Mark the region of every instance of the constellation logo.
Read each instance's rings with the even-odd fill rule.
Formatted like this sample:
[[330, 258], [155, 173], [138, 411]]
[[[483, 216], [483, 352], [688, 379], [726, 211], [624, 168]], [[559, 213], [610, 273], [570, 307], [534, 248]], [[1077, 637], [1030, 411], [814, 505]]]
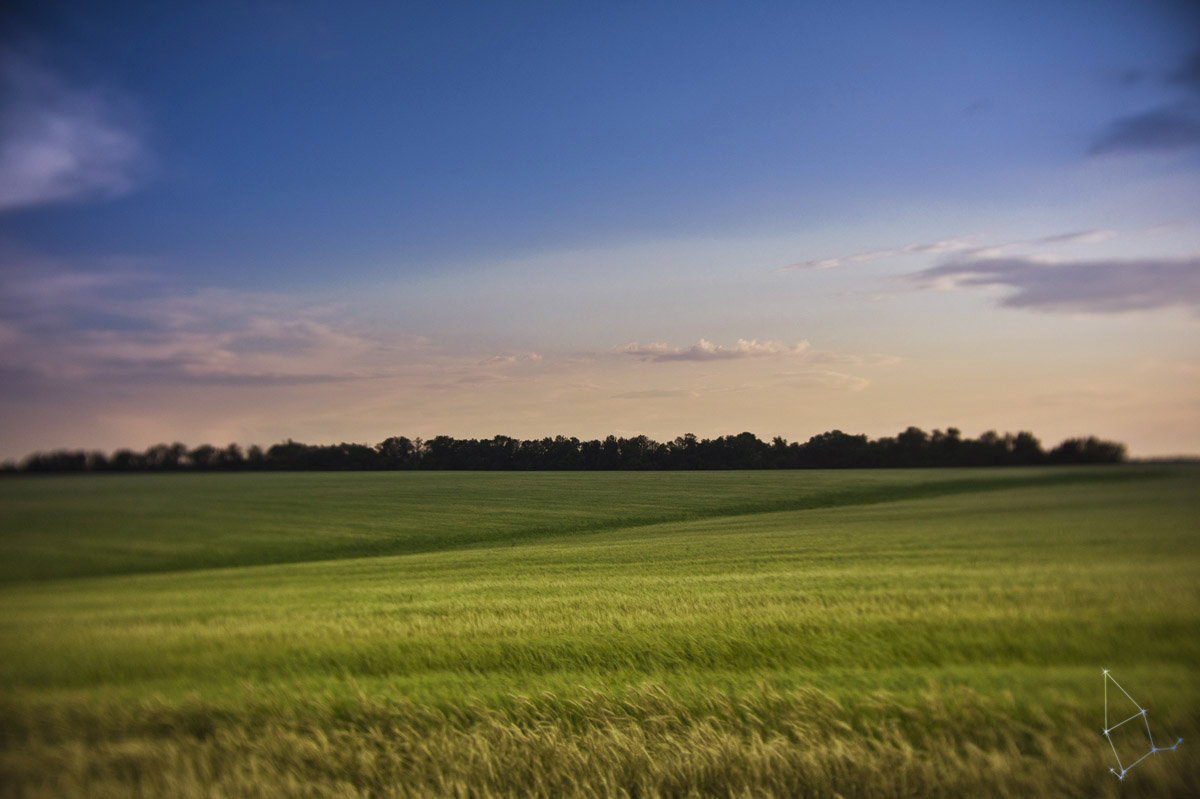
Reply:
[[[1147, 717], [1147, 711], [1135, 702], [1106, 669], [1104, 670], [1105, 728], [1103, 732], [1117, 760], [1117, 768], [1109, 768], [1122, 781], [1128, 771], [1147, 757], [1161, 751], [1171, 751], [1176, 749], [1183, 740], [1178, 738], [1175, 745], [1159, 747], [1154, 743]], [[1108, 689], [1109, 681], [1116, 687], [1124, 698], [1114, 692], [1111, 698]], [[1111, 723], [1110, 719], [1123, 718], [1124, 720]], [[1143, 724], [1136, 723], [1139, 718]]]

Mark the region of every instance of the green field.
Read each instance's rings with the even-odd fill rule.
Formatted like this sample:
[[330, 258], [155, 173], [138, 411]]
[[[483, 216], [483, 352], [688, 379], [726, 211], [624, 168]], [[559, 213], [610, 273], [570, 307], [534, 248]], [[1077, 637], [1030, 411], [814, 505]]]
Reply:
[[[1100, 468], [812, 472], [422, 473], [301, 473], [30, 477], [0, 480], [0, 797], [630, 796], [1197, 796], [1200, 786], [1200, 468], [1132, 465]], [[1118, 783], [1104, 736], [1103, 667], [1145, 707], [1157, 744], [1184, 738], [1179, 750], [1151, 755]], [[1127, 762], [1144, 746], [1133, 734], [1115, 738]]]

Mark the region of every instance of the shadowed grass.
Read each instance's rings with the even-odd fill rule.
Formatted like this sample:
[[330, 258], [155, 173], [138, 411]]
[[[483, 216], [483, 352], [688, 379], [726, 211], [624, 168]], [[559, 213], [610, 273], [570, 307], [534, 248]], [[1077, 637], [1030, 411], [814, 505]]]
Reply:
[[34, 476], [0, 480], [0, 535], [6, 557], [0, 561], [0, 581], [171, 571], [414, 553], [490, 545], [510, 545], [565, 532], [598, 532], [665, 522], [870, 503], [1037, 485], [1152, 479], [1164, 473], [1154, 468], [1086, 469], [868, 470], [845, 472], [682, 472], [484, 473], [414, 472], [185, 474]]

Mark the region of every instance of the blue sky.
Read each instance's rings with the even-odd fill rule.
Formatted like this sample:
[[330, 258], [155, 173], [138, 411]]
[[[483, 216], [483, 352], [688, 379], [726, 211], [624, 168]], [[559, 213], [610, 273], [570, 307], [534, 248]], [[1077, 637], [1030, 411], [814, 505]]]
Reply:
[[802, 439], [835, 427], [883, 436], [908, 426], [1031, 429], [1049, 442], [1089, 432], [1127, 441], [1135, 454], [1200, 453], [1200, 276], [1200, 10], [1190, 2], [931, 3], [346, 4], [241, 1], [176, 9], [156, 3], [17, 3], [0, 27], [0, 373], [0, 458], [56, 446], [112, 448], [160, 442], [377, 441], [388, 435], [716, 435], [744, 431]]

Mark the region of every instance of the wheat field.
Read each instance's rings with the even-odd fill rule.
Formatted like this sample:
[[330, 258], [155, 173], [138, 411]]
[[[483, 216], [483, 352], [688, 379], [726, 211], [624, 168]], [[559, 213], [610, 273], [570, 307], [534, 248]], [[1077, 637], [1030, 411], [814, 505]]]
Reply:
[[[92, 476], [11, 479], [0, 482], [0, 796], [389, 797], [1200, 796], [1200, 471], [1192, 467], [1132, 465], [1106, 468], [815, 472], [519, 473], [348, 473]], [[1157, 744], [1184, 738], [1178, 750], [1149, 756], [1118, 782], [1104, 729], [1104, 668], [1145, 708]], [[1129, 726], [1116, 742], [1127, 757], [1142, 745]]]

